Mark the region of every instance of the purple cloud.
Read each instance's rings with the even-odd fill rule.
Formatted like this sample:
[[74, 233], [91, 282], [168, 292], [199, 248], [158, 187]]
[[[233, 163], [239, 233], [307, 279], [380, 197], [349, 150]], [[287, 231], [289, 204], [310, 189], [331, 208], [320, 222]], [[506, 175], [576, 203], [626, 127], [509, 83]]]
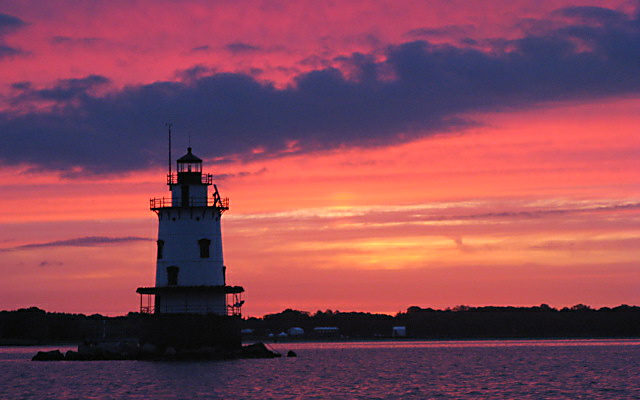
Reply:
[[[286, 151], [292, 141], [298, 152], [310, 152], [347, 146], [375, 146], [405, 142], [471, 125], [464, 113], [524, 108], [551, 101], [596, 99], [611, 96], [640, 93], [640, 18], [607, 9], [575, 7], [557, 11], [571, 22], [561, 27], [531, 34], [519, 39], [495, 41], [495, 51], [488, 52], [472, 48], [432, 44], [426, 41], [415, 41], [387, 47], [384, 62], [365, 54], [355, 54], [339, 59], [352, 73], [348, 79], [339, 69], [325, 68], [298, 75], [291, 86], [279, 88], [244, 74], [194, 72], [189, 79], [131, 86], [103, 95], [94, 94], [96, 88], [109, 83], [108, 78], [97, 76], [61, 81], [52, 88], [36, 89], [23, 82], [17, 88], [14, 107], [28, 109], [29, 102], [44, 100], [56, 104], [46, 111], [2, 112], [0, 118], [3, 145], [0, 149], [0, 164], [27, 163], [40, 167], [67, 172], [73, 169], [89, 173], [125, 172], [164, 163], [165, 145], [163, 122], [171, 120], [176, 128], [193, 132], [193, 144], [201, 157], [276, 157]], [[258, 156], [252, 153], [255, 148], [265, 149]]]
[[247, 43], [239, 42], [233, 42], [235, 43], [230, 43], [225, 46], [226, 50], [234, 54], [237, 54], [253, 52], [260, 50], [260, 47], [252, 45]]
[[4, 36], [11, 32], [12, 32], [27, 25], [24, 21], [19, 18], [6, 14], [0, 12], [0, 59], [20, 55], [25, 53], [23, 50], [9, 46], [4, 43]]

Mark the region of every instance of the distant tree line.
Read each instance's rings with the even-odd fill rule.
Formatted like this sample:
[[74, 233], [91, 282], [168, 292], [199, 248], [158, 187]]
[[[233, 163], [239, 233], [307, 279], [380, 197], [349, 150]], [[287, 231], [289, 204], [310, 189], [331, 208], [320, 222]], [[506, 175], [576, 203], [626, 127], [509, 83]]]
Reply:
[[[392, 315], [361, 312], [319, 311], [313, 313], [291, 309], [257, 318], [252, 317], [239, 321], [240, 328], [251, 331], [254, 337], [266, 337], [288, 331], [292, 327], [303, 328], [306, 338], [314, 338], [314, 327], [338, 327], [340, 338], [365, 339], [390, 337], [394, 326], [405, 326], [407, 338], [426, 339], [520, 338], [640, 337], [640, 307], [624, 305], [597, 309], [581, 304], [568, 308], [556, 309], [544, 304], [535, 307], [473, 307], [462, 305], [442, 310], [412, 306], [403, 312]], [[11, 311], [0, 311], [0, 345], [25, 344], [37, 344], [140, 337], [142, 326], [153, 316], [136, 313], [118, 317], [108, 317], [97, 314], [90, 315], [47, 312], [35, 307]]]
[[640, 337], [640, 307], [623, 305], [612, 308], [606, 307], [595, 309], [582, 304], [558, 309], [543, 304], [535, 307], [473, 307], [462, 305], [442, 310], [412, 306], [394, 316], [361, 312], [319, 311], [312, 313], [288, 309], [280, 313], [266, 315], [262, 318], [250, 318], [243, 321], [243, 328], [252, 330], [255, 337], [285, 332], [292, 327], [302, 327], [308, 335], [313, 336], [313, 327], [330, 326], [339, 328], [341, 336], [354, 339], [363, 338], [390, 337], [394, 326], [405, 326], [407, 337], [425, 339], [517, 338], [608, 337]]
[[11, 311], [0, 311], [0, 345], [16, 345], [41, 344], [83, 341], [89, 339], [93, 340], [112, 337], [136, 337], [139, 333], [138, 324], [134, 322], [135, 315], [116, 317], [106, 317], [99, 314], [91, 315], [47, 312], [36, 307], [32, 307]]

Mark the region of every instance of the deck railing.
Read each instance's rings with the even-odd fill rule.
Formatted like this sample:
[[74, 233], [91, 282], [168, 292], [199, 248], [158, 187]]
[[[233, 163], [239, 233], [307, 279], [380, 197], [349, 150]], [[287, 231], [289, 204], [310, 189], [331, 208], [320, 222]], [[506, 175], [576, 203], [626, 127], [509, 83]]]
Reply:
[[232, 316], [242, 316], [241, 311], [244, 304], [244, 300], [242, 300], [242, 295], [239, 291], [238, 293], [226, 293], [226, 306], [196, 305], [186, 303], [178, 305], [162, 305], [159, 307], [155, 307], [155, 294], [140, 293], [140, 313], [146, 314], [161, 313], [181, 313], [202, 314], [215, 313], [213, 314]]
[[224, 307], [214, 307], [190, 305], [172, 306], [160, 306], [156, 311], [156, 307], [152, 305], [144, 305], [140, 307], [140, 313], [148, 314], [152, 314], [156, 312], [163, 313], [179, 313], [202, 314], [214, 313], [215, 314], [231, 316], [241, 316], [241, 306], [237, 305], [228, 305]]
[[[201, 183], [205, 185], [211, 185], [213, 182], [213, 175], [211, 174], [202, 174], [201, 179]], [[178, 183], [178, 175], [177, 173], [173, 173], [171, 174], [167, 174], [167, 184], [170, 185], [174, 185]]]
[[190, 197], [187, 202], [177, 201], [179, 200], [174, 201], [171, 197], [163, 197], [159, 198], [150, 198], [150, 209], [154, 210], [162, 208], [179, 207], [215, 207], [221, 210], [228, 210], [229, 206], [229, 199], [225, 198], [211, 197], [207, 198], [201, 197]]

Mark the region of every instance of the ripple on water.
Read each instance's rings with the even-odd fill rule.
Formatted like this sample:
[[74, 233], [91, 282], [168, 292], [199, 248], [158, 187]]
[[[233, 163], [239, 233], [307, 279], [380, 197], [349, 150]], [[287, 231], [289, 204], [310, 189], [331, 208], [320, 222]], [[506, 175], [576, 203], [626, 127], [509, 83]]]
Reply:
[[273, 398], [338, 399], [447, 399], [518, 398], [522, 399], [555, 398], [626, 399], [640, 398], [640, 341], [516, 341], [304, 343], [274, 344], [274, 348], [282, 352], [293, 348], [300, 357], [259, 360], [241, 360], [210, 362], [144, 362], [132, 361], [78, 362], [30, 362], [30, 357], [39, 349], [29, 348], [0, 348], [0, 399], [225, 399], [232, 398], [255, 399]]

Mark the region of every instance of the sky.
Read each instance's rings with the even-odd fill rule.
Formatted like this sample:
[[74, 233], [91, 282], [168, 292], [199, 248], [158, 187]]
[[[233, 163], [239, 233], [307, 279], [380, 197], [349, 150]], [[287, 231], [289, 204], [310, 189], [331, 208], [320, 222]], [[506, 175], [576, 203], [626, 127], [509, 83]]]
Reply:
[[257, 316], [289, 309], [397, 313], [411, 306], [443, 308], [459, 305], [534, 305], [569, 306], [580, 303], [598, 307], [640, 302], [640, 1], [497, 0], [493, 1], [225, 1], [113, 0], [40, 2], [0, 0], [0, 310], [36, 306], [52, 311], [121, 315], [138, 309], [137, 287], [154, 285], [157, 218], [148, 208], [148, 198], [168, 195], [166, 121], [173, 122], [173, 155], [181, 156], [190, 144], [231, 205], [223, 217], [223, 244], [228, 283], [245, 287], [244, 315]]

